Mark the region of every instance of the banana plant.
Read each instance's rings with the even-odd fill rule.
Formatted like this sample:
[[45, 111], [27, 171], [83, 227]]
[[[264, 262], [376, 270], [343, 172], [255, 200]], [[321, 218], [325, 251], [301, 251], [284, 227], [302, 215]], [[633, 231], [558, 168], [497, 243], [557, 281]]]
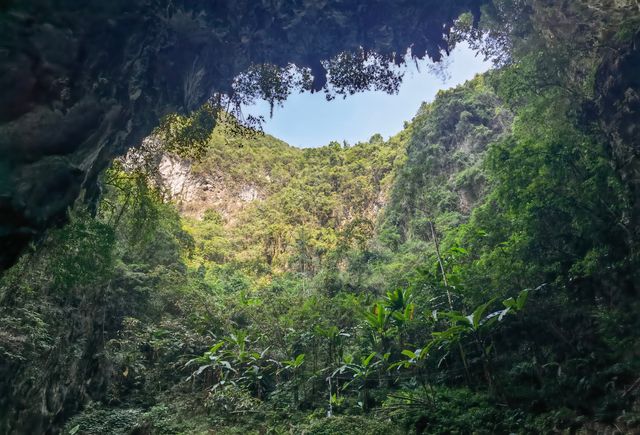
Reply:
[[457, 341], [467, 334], [478, 334], [500, 321], [508, 314], [515, 314], [522, 311], [528, 298], [529, 290], [525, 289], [520, 292], [516, 299], [512, 297], [505, 300], [502, 303], [505, 308], [486, 314], [487, 310], [498, 298], [494, 298], [487, 302], [478, 306], [471, 314], [466, 315], [457, 311], [433, 311], [432, 316], [435, 321], [441, 318], [445, 318], [449, 319], [451, 326], [446, 330], [432, 333], [434, 340], [434, 344], [441, 342]]
[[303, 353], [298, 355], [297, 355], [295, 359], [291, 360], [286, 360], [282, 361], [283, 367], [281, 370], [288, 370], [295, 371], [301, 367], [304, 363], [305, 359], [305, 354]]
[[432, 311], [431, 316], [434, 320], [443, 319], [449, 319], [450, 325], [446, 330], [432, 332], [432, 338], [425, 346], [414, 351], [406, 349], [400, 353], [406, 358], [393, 364], [389, 368], [411, 368], [420, 367], [423, 361], [430, 353], [434, 347], [445, 347], [449, 348], [455, 344], [460, 344], [464, 337], [471, 336], [482, 354], [485, 376], [490, 389], [494, 388], [494, 382], [491, 363], [492, 346], [487, 344], [489, 337], [489, 332], [496, 322], [501, 322], [507, 315], [521, 312], [524, 308], [530, 291], [526, 289], [520, 292], [516, 298], [512, 297], [502, 301], [504, 308], [487, 314], [488, 309], [495, 303], [496, 297], [476, 307], [471, 314], [466, 314], [456, 311]]
[[304, 353], [297, 355], [294, 359], [282, 361], [282, 367], [278, 371], [278, 373], [285, 371], [291, 371], [294, 390], [293, 391], [293, 396], [294, 404], [298, 405], [299, 401], [299, 390], [298, 377], [300, 370], [303, 365], [305, 361], [305, 354]]
[[389, 310], [393, 312], [397, 312], [404, 313], [408, 309], [413, 308], [412, 297], [412, 292], [411, 288], [401, 289], [400, 288], [393, 291], [386, 292], [386, 296], [384, 299], [384, 303]]
[[186, 380], [194, 380], [208, 370], [212, 373], [213, 380], [211, 389], [214, 390], [226, 384], [234, 374], [239, 373], [232, 366], [228, 353], [222, 351], [226, 341], [220, 341], [213, 346], [201, 356], [195, 358], [187, 362], [185, 368], [199, 363], [199, 366]]
[[389, 313], [386, 308], [382, 302], [378, 302], [372, 306], [370, 310], [364, 312], [364, 318], [366, 322], [368, 327], [378, 335], [383, 336], [387, 334], [389, 319]]
[[319, 337], [325, 338], [327, 342], [328, 353], [327, 354], [329, 364], [333, 365], [334, 363], [338, 362], [342, 359], [343, 355], [344, 340], [352, 335], [333, 325], [325, 328], [318, 326], [315, 327], [315, 334]]
[[372, 351], [370, 354], [361, 358], [359, 363], [355, 363], [352, 356], [347, 356], [343, 364], [332, 373], [331, 377], [334, 378], [349, 372], [351, 376], [350, 380], [342, 388], [346, 388], [355, 383], [361, 395], [361, 399], [359, 405], [364, 409], [368, 408], [369, 396], [368, 381], [376, 374], [376, 370], [388, 357], [388, 353], [380, 359], [376, 361], [373, 360], [377, 353]]
[[389, 347], [390, 341], [397, 333], [397, 327], [391, 324], [391, 311], [389, 311], [383, 302], [377, 302], [368, 310], [364, 312], [364, 319], [370, 331], [372, 344], [381, 352], [384, 352]]
[[245, 331], [240, 330], [232, 333], [228, 336], [223, 339], [235, 353], [234, 357], [238, 362], [242, 363], [246, 361], [251, 357], [250, 352], [247, 351], [247, 346], [250, 342], [248, 335]]
[[363, 315], [366, 325], [370, 331], [373, 347], [382, 355], [390, 352], [392, 341], [395, 337], [399, 337], [399, 342], [400, 348], [404, 347], [404, 342], [406, 326], [413, 318], [415, 307], [412, 301], [412, 292], [410, 288], [404, 289], [398, 289], [387, 292], [386, 296], [377, 302], [368, 310], [364, 311]]
[[412, 292], [411, 288], [406, 288], [388, 292], [383, 302], [386, 308], [390, 313], [391, 320], [397, 329], [400, 340], [400, 346], [404, 347], [405, 329], [407, 325], [413, 318], [415, 307], [412, 301]]
[[529, 290], [525, 289], [519, 293], [519, 295], [515, 298], [511, 297], [503, 301], [503, 304], [506, 308], [500, 312], [499, 317], [500, 321], [507, 314], [512, 313], [516, 313], [522, 311], [528, 298], [529, 294]]
[[426, 397], [428, 397], [431, 404], [435, 404], [435, 395], [432, 387], [428, 380], [429, 376], [429, 372], [426, 362], [426, 357], [428, 356], [428, 352], [423, 348], [419, 348], [414, 351], [406, 349], [402, 350], [401, 354], [406, 358], [396, 362], [389, 366], [388, 370], [398, 370], [402, 368], [414, 371], [415, 377], [422, 388]]
[[202, 355], [187, 362], [186, 367], [196, 364], [201, 364], [187, 379], [194, 379], [206, 372], [211, 374], [212, 380], [212, 390], [224, 387], [228, 384], [242, 385], [254, 391], [259, 398], [262, 394], [262, 381], [265, 374], [274, 370], [273, 361], [266, 358], [268, 347], [260, 352], [253, 351], [248, 348], [252, 343], [245, 331], [236, 331], [217, 343]]

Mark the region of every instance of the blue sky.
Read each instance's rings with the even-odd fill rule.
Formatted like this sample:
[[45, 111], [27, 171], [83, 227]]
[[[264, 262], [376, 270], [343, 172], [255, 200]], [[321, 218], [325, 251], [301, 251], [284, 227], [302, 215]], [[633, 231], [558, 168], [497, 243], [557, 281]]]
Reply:
[[305, 93], [291, 95], [285, 102], [283, 107], [276, 107], [270, 119], [268, 104], [264, 102], [243, 109], [244, 114], [263, 115], [265, 119], [263, 126], [264, 131], [294, 146], [301, 147], [314, 147], [326, 145], [333, 139], [341, 143], [344, 139], [351, 144], [368, 140], [374, 133], [380, 133], [386, 138], [399, 132], [403, 128], [403, 123], [412, 119], [423, 101], [431, 101], [439, 89], [447, 89], [471, 79], [476, 74], [488, 70], [491, 64], [476, 54], [465, 45], [459, 45], [446, 60], [446, 77], [438, 76], [429, 70], [429, 64], [426, 60], [419, 63], [420, 67], [419, 72], [413, 63], [409, 63], [398, 95], [390, 95], [383, 92], [366, 92], [330, 101], [326, 101], [323, 93]]

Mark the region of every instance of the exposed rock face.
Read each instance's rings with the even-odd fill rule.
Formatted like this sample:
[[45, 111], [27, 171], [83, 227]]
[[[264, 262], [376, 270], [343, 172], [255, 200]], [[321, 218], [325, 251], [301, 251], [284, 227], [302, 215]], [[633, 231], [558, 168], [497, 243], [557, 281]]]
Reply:
[[265, 193], [258, 187], [251, 184], [238, 183], [228, 179], [224, 174], [194, 172], [190, 162], [179, 157], [167, 154], [163, 154], [158, 165], [158, 182], [160, 186], [173, 201], [177, 203], [181, 213], [187, 216], [201, 218], [206, 209], [216, 209], [227, 221], [232, 222], [236, 214], [244, 208], [248, 203], [258, 200], [265, 200]]
[[[48, 349], [47, 356], [40, 367], [27, 364], [20, 365], [19, 361], [6, 362], [0, 369], [0, 375], [11, 377], [11, 381], [0, 386], [2, 393], [0, 400], [0, 434], [40, 434], [59, 433], [59, 427], [67, 417], [82, 407], [79, 397], [85, 400], [102, 397], [108, 384], [109, 370], [101, 353], [104, 340], [104, 326], [101, 322], [103, 313], [100, 305], [91, 298], [79, 310], [69, 309], [56, 311], [57, 318], [48, 325], [52, 328], [68, 327], [68, 330], [56, 330], [58, 334], [55, 345]], [[68, 323], [63, 324], [64, 316], [69, 316]]]
[[633, 39], [627, 45], [614, 54], [605, 57], [597, 73], [596, 90], [599, 113], [597, 115], [613, 143], [612, 151], [621, 165], [626, 165], [634, 174], [629, 174], [633, 179], [640, 180], [640, 44], [640, 33], [637, 33]]
[[[624, 182], [630, 189], [629, 203], [633, 205], [633, 211], [627, 226], [630, 230], [630, 246], [634, 246], [640, 239], [640, 31], [625, 45], [612, 53], [605, 58], [597, 72], [596, 81], [596, 116], [608, 137], [610, 148], [617, 170]], [[637, 288], [637, 274], [634, 281]]]
[[481, 75], [463, 85], [439, 93], [433, 103], [423, 105], [413, 122], [412, 131], [407, 148], [407, 162], [399, 171], [390, 194], [389, 205], [385, 211], [385, 224], [394, 229], [399, 229], [402, 242], [412, 239], [431, 239], [431, 227], [425, 224], [445, 214], [460, 221], [468, 219], [473, 208], [484, 198], [486, 183], [482, 169], [486, 148], [509, 133], [513, 115], [489, 86], [485, 85]]
[[0, 154], [0, 270], [13, 262], [24, 245], [50, 226], [65, 219], [66, 210], [84, 191], [90, 204], [98, 195], [97, 176], [110, 160], [141, 141], [167, 112], [187, 112], [203, 104], [215, 91], [228, 92], [233, 78], [253, 63], [294, 64], [310, 67], [315, 77], [313, 88], [320, 89], [326, 82], [326, 74], [320, 62], [346, 50], [355, 50], [361, 46], [383, 53], [402, 53], [413, 44], [413, 53], [438, 59], [447, 46], [446, 35], [457, 15], [468, 10], [478, 11], [484, 0], [430, 1], [418, 0], [301, 2], [289, 0], [279, 2], [175, 0], [131, 0], [89, 1], [56, 0], [8, 1], [0, 2]]

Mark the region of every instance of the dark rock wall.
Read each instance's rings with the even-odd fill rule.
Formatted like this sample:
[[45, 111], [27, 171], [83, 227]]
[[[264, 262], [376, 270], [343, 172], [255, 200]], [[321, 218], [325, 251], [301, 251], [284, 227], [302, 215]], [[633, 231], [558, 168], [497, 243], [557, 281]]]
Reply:
[[[629, 189], [629, 202], [632, 206], [632, 211], [625, 226], [628, 230], [628, 246], [637, 246], [640, 241], [640, 31], [629, 41], [614, 49], [605, 57], [596, 74], [596, 113], [594, 113], [607, 137], [613, 162], [623, 182]], [[640, 279], [640, 271], [636, 271], [631, 280], [637, 290]], [[638, 261], [639, 252], [632, 252], [632, 261]]]
[[83, 303], [80, 307], [71, 305], [49, 310], [48, 326], [55, 329], [56, 338], [48, 350], [33, 361], [14, 361], [0, 365], [0, 374], [3, 380], [0, 384], [0, 434], [41, 434], [58, 433], [59, 429], [69, 416], [78, 411], [88, 400], [103, 398], [111, 375], [103, 355], [103, 348], [105, 340], [102, 308], [94, 301], [86, 301], [93, 304]]

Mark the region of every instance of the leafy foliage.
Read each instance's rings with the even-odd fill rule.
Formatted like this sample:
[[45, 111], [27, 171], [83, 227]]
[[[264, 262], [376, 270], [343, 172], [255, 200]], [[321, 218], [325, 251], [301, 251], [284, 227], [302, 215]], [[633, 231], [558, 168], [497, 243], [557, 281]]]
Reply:
[[[95, 217], [76, 209], [70, 224], [56, 231], [2, 277], [0, 353], [9, 363], [0, 367], [2, 415], [17, 418], [10, 403], [24, 396], [36, 404], [57, 396], [55, 422], [69, 419], [65, 433], [145, 431], [152, 433], [205, 433], [213, 427], [221, 433], [493, 433], [603, 430], [614, 425], [629, 432], [637, 430], [639, 393], [637, 273], [638, 242], [632, 217], [634, 183], [615, 163], [608, 137], [588, 109], [594, 98], [591, 77], [597, 58], [584, 51], [584, 43], [612, 41], [609, 19], [596, 12], [588, 33], [564, 48], [553, 39], [581, 26], [586, 7], [602, 7], [601, 1], [562, 5], [561, 21], [568, 26], [552, 30], [542, 2], [502, 2], [483, 15], [490, 45], [508, 41], [501, 68], [436, 96], [399, 135], [385, 141], [377, 134], [365, 143], [296, 150], [269, 136], [237, 137], [221, 127], [202, 131], [203, 154], [192, 170], [255, 187], [260, 197], [235, 214], [211, 207], [196, 218], [181, 218], [143, 171], [120, 163], [104, 174], [105, 194]], [[294, 81], [311, 79], [304, 74], [263, 65], [254, 72], [282, 91]], [[360, 73], [374, 62], [363, 52], [341, 56], [332, 68]], [[244, 85], [277, 105], [280, 97], [249, 79]], [[460, 17], [460, 31], [476, 34], [467, 17]], [[368, 84], [357, 80], [344, 85], [346, 94]], [[83, 410], [59, 404], [95, 402]], [[177, 135], [184, 134], [182, 120], [175, 120]], [[55, 379], [72, 379], [63, 389]], [[381, 72], [380, 84], [394, 80]], [[616, 6], [611, 20], [622, 20]], [[34, 387], [27, 379], [45, 379]]]

